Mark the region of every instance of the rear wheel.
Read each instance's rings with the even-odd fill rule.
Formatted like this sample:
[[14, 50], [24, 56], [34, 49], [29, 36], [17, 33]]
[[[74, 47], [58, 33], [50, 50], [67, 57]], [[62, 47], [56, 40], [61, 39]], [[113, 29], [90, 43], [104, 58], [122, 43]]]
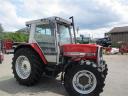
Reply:
[[19, 83], [25, 85], [29, 86], [32, 85], [36, 84], [40, 79], [43, 71], [43, 67], [40, 58], [38, 56], [32, 49], [28, 48], [20, 48], [22, 49], [18, 49], [14, 55], [13, 61], [12, 63], [12, 67], [14, 76]]
[[73, 96], [99, 96], [99, 95], [103, 90], [104, 84], [104, 80], [102, 76], [102, 73], [99, 72], [96, 67], [94, 67], [90, 65], [78, 65], [74, 66], [65, 73], [64, 84], [65, 88], [70, 95]]

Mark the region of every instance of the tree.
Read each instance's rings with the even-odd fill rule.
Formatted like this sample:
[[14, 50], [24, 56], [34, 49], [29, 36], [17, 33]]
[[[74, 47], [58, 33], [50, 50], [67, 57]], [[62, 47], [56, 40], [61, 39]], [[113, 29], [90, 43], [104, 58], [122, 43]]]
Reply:
[[3, 32], [3, 28], [1, 23], [0, 26], [0, 32]]

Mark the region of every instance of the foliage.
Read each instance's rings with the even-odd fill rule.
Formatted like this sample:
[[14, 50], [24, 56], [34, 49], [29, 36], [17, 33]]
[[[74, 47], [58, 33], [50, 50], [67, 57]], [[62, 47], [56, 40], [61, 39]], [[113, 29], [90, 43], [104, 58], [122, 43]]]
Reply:
[[26, 34], [19, 32], [14, 33], [10, 32], [4, 32], [0, 34], [0, 39], [9, 39], [14, 41], [15, 42], [27, 42], [28, 40], [28, 34]]

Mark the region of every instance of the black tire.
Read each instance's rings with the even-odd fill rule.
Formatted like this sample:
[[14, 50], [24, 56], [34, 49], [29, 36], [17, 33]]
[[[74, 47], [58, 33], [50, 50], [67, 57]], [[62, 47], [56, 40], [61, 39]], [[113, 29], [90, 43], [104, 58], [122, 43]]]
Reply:
[[105, 79], [108, 73], [108, 68], [106, 63], [105, 66], [105, 71], [104, 69], [103, 73]]
[[[102, 77], [102, 73], [98, 71], [97, 67], [93, 67], [92, 65], [74, 65], [72, 68], [68, 69], [68, 70], [65, 74], [64, 81], [64, 85], [66, 90], [69, 94], [71, 96], [99, 96], [100, 93], [103, 92], [103, 88], [105, 84], [104, 83], [104, 78]], [[87, 94], [84, 94], [77, 92], [73, 86], [72, 81], [75, 74], [79, 71], [81, 71], [82, 70], [86, 70], [92, 72], [96, 78], [97, 82], [96, 86], [94, 90]]]
[[[37, 54], [37, 53], [32, 50], [33, 49], [27, 48], [22, 48], [18, 49], [14, 55], [13, 61], [12, 64], [12, 68], [14, 76], [19, 83], [20, 84], [28, 86], [34, 85], [38, 83], [41, 78], [43, 71], [43, 62], [42, 64], [41, 60]], [[24, 79], [20, 78], [20, 75], [19, 77], [16, 71], [16, 66], [15, 68], [16, 64], [16, 61], [19, 56], [23, 56], [27, 57], [30, 63], [31, 69], [30, 76], [29, 74], [28, 78]]]

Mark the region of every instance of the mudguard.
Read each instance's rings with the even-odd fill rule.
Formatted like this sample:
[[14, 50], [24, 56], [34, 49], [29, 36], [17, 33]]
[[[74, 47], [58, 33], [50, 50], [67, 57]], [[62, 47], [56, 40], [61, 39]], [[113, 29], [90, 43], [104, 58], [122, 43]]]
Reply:
[[37, 51], [37, 53], [45, 65], [46, 63], [47, 65], [47, 61], [43, 53], [39, 47], [36, 43], [29, 43], [31, 44], [27, 43], [22, 44], [24, 43], [20, 44], [14, 49], [14, 55], [15, 53], [18, 49], [27, 47], [33, 49], [36, 53]]

